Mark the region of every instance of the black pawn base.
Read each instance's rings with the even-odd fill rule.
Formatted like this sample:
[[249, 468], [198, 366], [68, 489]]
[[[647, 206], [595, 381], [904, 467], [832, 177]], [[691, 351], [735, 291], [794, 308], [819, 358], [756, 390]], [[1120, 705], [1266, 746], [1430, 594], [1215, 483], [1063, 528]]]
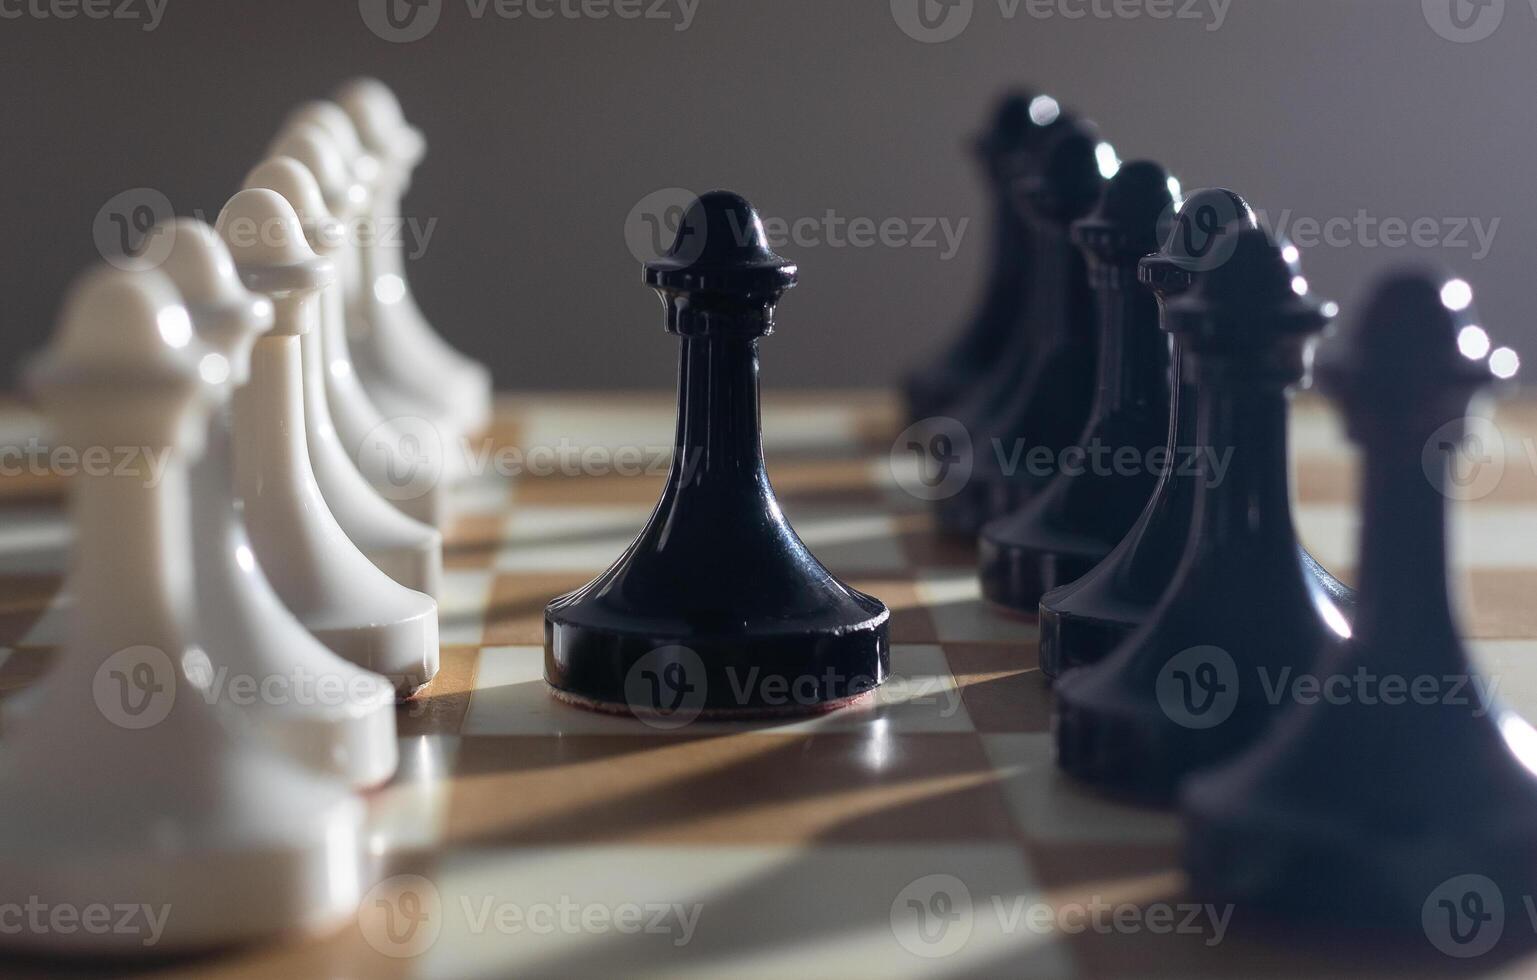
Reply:
[[[988, 601], [1021, 614], [1035, 615], [1043, 594], [1079, 579], [1091, 571], [1105, 559], [1112, 546], [1099, 539], [1037, 525], [1027, 529], [1013, 528], [1006, 519], [985, 528], [979, 540], [978, 563], [982, 592]], [[1031, 546], [1017, 543], [1021, 536], [1031, 541]]]
[[1069, 670], [1101, 661], [1132, 633], [1151, 610], [1151, 605], [1124, 604], [1118, 613], [1113, 613], [1087, 588], [1087, 578], [1095, 576], [1092, 572], [1081, 580], [1049, 591], [1044, 595], [1038, 608], [1039, 638], [1039, 666], [1045, 676], [1054, 680]]
[[[1161, 595], [1158, 591], [1140, 590], [1130, 584], [1119, 559], [1127, 557], [1119, 547], [1111, 556], [1078, 579], [1044, 593], [1038, 607], [1040, 669], [1045, 676], [1053, 680], [1069, 670], [1100, 662], [1147, 620]], [[1337, 580], [1304, 549], [1299, 554], [1305, 574], [1329, 597], [1345, 620], [1351, 620], [1357, 600], [1355, 592]]]
[[1098, 690], [1074, 683], [1093, 679], [1084, 672], [1063, 675], [1056, 686], [1057, 703], [1053, 721], [1058, 765], [1065, 773], [1107, 795], [1153, 805], [1171, 805], [1183, 780], [1192, 772], [1206, 768], [1231, 755], [1233, 740], [1251, 741], [1258, 727], [1239, 733], [1239, 724], [1232, 721], [1212, 729], [1186, 728], [1172, 722], [1155, 699], [1123, 696], [1112, 690]]
[[1016, 511], [1030, 502], [1046, 484], [1045, 478], [1010, 477], [984, 470], [975, 473], [959, 492], [938, 502], [935, 507], [936, 525], [941, 532], [953, 536], [977, 537], [988, 523]]
[[744, 638], [704, 637], [680, 632], [668, 633], [662, 623], [642, 624], [643, 632], [628, 632], [584, 620], [606, 616], [602, 610], [554, 603], [546, 618], [545, 675], [557, 698], [592, 710], [664, 720], [692, 718], [754, 718], [822, 713], [858, 700], [882, 684], [890, 673], [887, 608], [874, 598], [853, 592], [855, 600], [846, 611], [847, 622], [791, 633]]
[[[1237, 788], [1223, 780], [1195, 779], [1181, 798], [1185, 833], [1182, 859], [1192, 893], [1204, 901], [1227, 902], [1287, 920], [1311, 921], [1332, 926], [1402, 930], [1407, 934], [1461, 930], [1465, 941], [1475, 941], [1479, 925], [1469, 913], [1492, 911], [1497, 900], [1504, 903], [1507, 933], [1514, 915], [1524, 924], [1522, 901], [1537, 882], [1537, 832], [1530, 817], [1537, 802], [1530, 791], [1530, 774], [1511, 772], [1503, 783], [1516, 792], [1486, 810], [1468, 803], [1440, 770], [1425, 770], [1419, 799], [1388, 794], [1401, 803], [1403, 814], [1420, 814], [1411, 833], [1385, 826], [1380, 814], [1342, 812], [1339, 798], [1309, 810], [1288, 801], [1227, 795]], [[1380, 769], [1360, 772], [1361, 785], [1378, 794]]]

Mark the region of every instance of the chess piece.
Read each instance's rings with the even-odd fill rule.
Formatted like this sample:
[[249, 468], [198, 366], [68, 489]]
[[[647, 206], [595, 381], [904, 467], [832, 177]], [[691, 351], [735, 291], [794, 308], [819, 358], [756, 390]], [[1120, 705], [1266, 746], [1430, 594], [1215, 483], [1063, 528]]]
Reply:
[[992, 237], [990, 264], [982, 301], [963, 331], [944, 350], [906, 378], [905, 395], [910, 420], [917, 421], [938, 415], [960, 399], [967, 388], [984, 382], [1015, 336], [1024, 305], [1028, 263], [1028, 231], [1012, 196], [1014, 182], [1033, 154], [1038, 153], [1046, 127], [1060, 115], [1054, 100], [1024, 91], [1009, 92], [999, 103], [988, 130], [973, 141], [973, 152], [983, 169], [992, 207]]
[[390, 678], [399, 694], [407, 695], [429, 682], [439, 662], [437, 604], [431, 597], [400, 585], [373, 565], [351, 541], [326, 506], [309, 459], [304, 420], [301, 337], [317, 327], [320, 293], [334, 278], [334, 267], [309, 248], [296, 213], [281, 195], [262, 188], [237, 192], [220, 214], [218, 228], [247, 287], [272, 299], [275, 310], [274, 329], [254, 344], [250, 382], [235, 395], [234, 418], [237, 493], [243, 501], [247, 526], [259, 563], [288, 608], [324, 645], [352, 662]]
[[1031, 466], [1032, 453], [1054, 460], [1084, 431], [1093, 397], [1096, 353], [1093, 299], [1082, 254], [1069, 240], [1069, 226], [1090, 211], [1099, 198], [1113, 153], [1087, 122], [1063, 116], [1054, 125], [1037, 164], [1029, 167], [1013, 188], [1030, 232], [1027, 298], [1018, 340], [989, 380], [955, 408], [954, 418], [970, 433], [970, 478], [959, 492], [936, 502], [936, 518], [943, 531], [974, 536], [986, 521], [1016, 509], [1048, 480], [1055, 468]]
[[83, 278], [71, 292], [58, 334], [30, 378], [64, 445], [144, 447], [133, 472], [83, 470], [72, 479], [72, 516], [77, 532], [70, 574], [77, 606], [51, 672], [8, 707], [0, 755], [0, 901], [50, 910], [143, 909], [134, 927], [57, 929], [17, 923], [0, 932], [0, 948], [52, 956], [163, 956], [243, 943], [279, 934], [330, 930], [355, 917], [360, 895], [362, 807], [343, 785], [305, 769], [241, 730], [244, 713], [203, 686], [207, 664], [196, 630], [188, 520], [187, 465], [197, 454], [226, 362], [199, 344], [172, 284], [158, 271], [100, 269]]
[[[466, 474], [457, 429], [444, 430], [417, 416], [387, 421], [363, 387], [352, 359], [347, 325], [357, 321], [356, 311], [348, 309], [362, 276], [358, 234], [342, 234], [333, 255], [338, 271], [340, 297], [327, 300], [332, 307], [322, 318], [321, 329], [326, 397], [338, 438], [372, 486], [403, 513], [433, 527], [445, 527], [449, 514], [449, 491]], [[289, 156], [305, 166], [318, 183], [326, 209], [353, 233], [366, 213], [368, 197], [365, 186], [354, 179], [338, 146], [317, 126], [295, 121], [274, 142], [272, 156]], [[328, 103], [334, 114], [315, 109], [315, 116], [345, 126], [355, 146], [356, 136], [340, 108]]]
[[1141, 161], [1124, 165], [1108, 183], [1096, 211], [1072, 226], [1072, 239], [1084, 252], [1097, 302], [1099, 363], [1095, 398], [1089, 421], [1070, 454], [1078, 456], [1076, 463], [1061, 466], [1052, 481], [1019, 511], [986, 524], [980, 537], [978, 562], [983, 593], [991, 601], [1027, 615], [1036, 613], [1043, 592], [1079, 578], [1101, 562], [1132, 526], [1157, 486], [1158, 474], [1151, 462], [1154, 450], [1166, 443], [1170, 400], [1168, 343], [1158, 328], [1157, 300], [1136, 281], [1138, 260], [1158, 248], [1158, 224], [1177, 204], [1177, 186], [1166, 170], [1154, 163]]
[[[366, 189], [377, 179], [380, 164], [377, 158], [363, 148], [351, 117], [336, 103], [328, 100], [318, 99], [299, 104], [287, 117], [283, 129], [287, 131], [306, 125], [313, 125], [323, 130], [330, 139], [341, 159], [350, 169], [353, 179]], [[366, 204], [366, 197], [360, 196], [359, 202]]]
[[1286, 441], [1288, 390], [1304, 377], [1311, 337], [1329, 320], [1296, 267], [1296, 248], [1275, 243], [1264, 230], [1233, 227], [1232, 254], [1166, 308], [1169, 327], [1183, 341], [1183, 367], [1197, 394], [1197, 445], [1213, 448], [1202, 461], [1189, 540], [1170, 586], [1142, 627], [1099, 663], [1068, 672], [1058, 679], [1056, 730], [1059, 765], [1073, 775], [1111, 791], [1158, 801], [1168, 800], [1183, 776], [1230, 758], [1261, 735], [1277, 714], [1261, 680], [1311, 668], [1317, 655], [1348, 634], [1348, 627], [1317, 580], [1304, 570], [1292, 518]]
[[797, 280], [797, 268], [768, 249], [757, 211], [736, 194], [716, 190], [692, 202], [668, 254], [646, 265], [646, 280], [664, 299], [668, 331], [681, 337], [678, 426], [672, 467], [658, 507], [637, 539], [611, 568], [583, 588], [552, 601], [546, 609], [546, 679], [561, 699], [602, 710], [676, 719], [680, 713], [737, 716], [805, 713], [825, 710], [859, 697], [883, 682], [889, 670], [888, 608], [838, 581], [808, 551], [781, 513], [764, 467], [758, 405], [758, 339], [772, 331], [775, 303]]
[[[1039, 661], [1042, 672], [1052, 679], [1071, 668], [1098, 662], [1145, 620], [1173, 578], [1189, 538], [1198, 477], [1193, 454], [1202, 450], [1196, 443], [1196, 392], [1182, 370], [1182, 338], [1170, 335], [1171, 374], [1174, 384], [1164, 468], [1154, 493], [1133, 528], [1107, 558], [1080, 579], [1044, 594], [1039, 607]], [[1251, 208], [1238, 194], [1221, 188], [1194, 192], [1181, 207], [1159, 253], [1141, 259], [1138, 279], [1156, 295], [1160, 308], [1190, 288], [1196, 278], [1225, 259], [1230, 241], [1224, 234], [1230, 224], [1258, 227]], [[1303, 564], [1348, 619], [1354, 604], [1353, 592], [1333, 578], [1303, 549]]]
[[[398, 755], [392, 689], [387, 681], [342, 659], [315, 640], [287, 610], [255, 560], [234, 492], [231, 419], [227, 401], [212, 410], [204, 455], [191, 468], [194, 587], [200, 642], [214, 670], [226, 673], [220, 684], [229, 691], [248, 679], [277, 694], [277, 699], [257, 698], [249, 708], [271, 738], [304, 765], [339, 777], [360, 788], [381, 784], [394, 774]], [[272, 326], [273, 308], [269, 299], [249, 293], [240, 283], [227, 249], [210, 226], [191, 219], [178, 219], [161, 229], [173, 242], [160, 268], [180, 291], [199, 340], [225, 359], [230, 390], [248, 381], [251, 345]]]
[[[324, 338], [345, 330], [341, 284], [334, 281], [321, 290], [317, 328], [301, 335], [305, 429], [312, 468], [326, 505], [353, 543], [378, 567], [406, 587], [438, 598], [442, 590], [442, 536], [438, 531], [403, 514], [378, 493], [360, 471], [338, 436], [330, 409], [325, 378], [327, 364], [323, 346]], [[257, 166], [247, 178], [246, 188], [266, 188], [283, 195], [298, 215], [308, 242], [318, 255], [329, 257], [339, 251], [346, 232], [325, 206], [320, 189], [309, 170], [293, 158], [275, 157]]]
[[[1359, 322], [1323, 348], [1317, 368], [1320, 383], [1340, 404], [1349, 434], [1362, 448], [1360, 599], [1353, 640], [1317, 670], [1325, 696], [1293, 705], [1271, 735], [1229, 764], [1190, 779], [1181, 798], [1187, 825], [1185, 863], [1197, 892], [1293, 916], [1446, 935], [1448, 910], [1457, 915], [1503, 894], [1507, 909], [1537, 888], [1537, 780], [1532, 753], [1537, 731], [1491, 697], [1494, 686], [1478, 674], [1460, 638], [1448, 588], [1446, 504], [1470, 395], [1493, 380], [1485, 352], [1461, 352], [1458, 336], [1475, 321], [1466, 285], [1425, 271], [1394, 273], [1377, 287]], [[1453, 919], [1458, 933], [1479, 923]]]
[[[405, 275], [403, 247], [397, 239], [379, 240], [365, 250], [367, 280], [362, 295], [369, 300], [370, 329], [363, 339], [359, 367], [372, 372], [364, 381], [387, 414], [407, 414], [410, 406], [437, 408], [463, 433], [481, 433], [490, 425], [492, 392], [489, 371], [448, 345], [417, 306]], [[401, 223], [401, 202], [413, 171], [426, 152], [423, 135], [406, 121], [394, 93], [377, 79], [361, 78], [347, 82], [336, 92], [335, 99], [353, 121], [364, 148], [379, 161], [378, 176], [372, 187], [372, 216], [381, 227], [395, 227]]]
[[[346, 328], [328, 356], [347, 358], [345, 385], [331, 384], [339, 392], [334, 414], [345, 445], [359, 445], [359, 459], [379, 443], [392, 457], [384, 471], [370, 470], [375, 487], [391, 499], [402, 497], [407, 503], [423, 489], [442, 494], [470, 477], [463, 424], [444, 403], [444, 379], [423, 371], [425, 364], [397, 365], [407, 380], [396, 384], [379, 372], [370, 338], [388, 319], [380, 320], [376, 308], [400, 303], [403, 278], [375, 277], [371, 271], [380, 261], [374, 255], [403, 233], [400, 218], [380, 218], [374, 203], [381, 179], [379, 162], [360, 148], [349, 118], [319, 108], [301, 109], [268, 150], [273, 155], [289, 155], [310, 167], [320, 183], [328, 207], [355, 231], [340, 254]], [[441, 517], [448, 502], [434, 499], [435, 513]], [[366, 174], [375, 175], [372, 184], [359, 183]], [[347, 150], [363, 155], [345, 157]]]

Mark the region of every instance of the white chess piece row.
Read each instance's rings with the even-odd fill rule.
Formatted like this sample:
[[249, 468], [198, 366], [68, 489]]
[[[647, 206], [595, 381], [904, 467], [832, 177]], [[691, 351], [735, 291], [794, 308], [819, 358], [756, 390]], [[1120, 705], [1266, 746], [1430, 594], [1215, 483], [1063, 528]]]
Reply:
[[354, 912], [361, 887], [361, 806], [349, 791], [386, 782], [398, 764], [393, 702], [427, 684], [438, 668], [437, 592], [441, 582], [441, 524], [463, 437], [487, 425], [490, 379], [437, 338], [408, 297], [400, 259], [375, 236], [354, 240], [342, 223], [393, 215], [422, 143], [383, 84], [366, 80], [344, 86], [335, 103], [302, 106], [212, 228], [185, 218], [156, 229], [170, 243], [158, 268], [94, 270], [73, 288], [55, 339], [31, 377], [63, 445], [143, 447], [146, 464], [135, 475], [82, 473], [71, 481], [76, 543], [66, 588], [76, 610], [51, 672], [7, 707], [0, 765], [0, 895], [73, 908], [128, 903], [165, 912], [152, 937], [113, 930], [6, 933], [0, 945], [59, 954], [171, 953], [332, 926]]

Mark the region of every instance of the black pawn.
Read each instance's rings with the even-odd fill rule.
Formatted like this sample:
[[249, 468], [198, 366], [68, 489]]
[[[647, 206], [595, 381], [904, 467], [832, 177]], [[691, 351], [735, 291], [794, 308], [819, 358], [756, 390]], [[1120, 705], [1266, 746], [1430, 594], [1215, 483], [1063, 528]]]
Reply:
[[1015, 194], [1030, 233], [1027, 299], [1012, 348], [985, 383], [954, 410], [954, 417], [970, 434], [970, 479], [959, 492], [936, 503], [939, 527], [948, 533], [975, 536], [986, 521], [1013, 510], [1051, 479], [1050, 467], [1033, 470], [1024, 464], [1026, 451], [1037, 447], [1053, 460], [1080, 435], [1093, 402], [1096, 348], [1093, 299], [1082, 254], [1070, 241], [1070, 226], [1093, 208], [1102, 193], [1108, 149], [1090, 123], [1066, 116], [1058, 120], [1037, 163], [1015, 183]]
[[888, 608], [840, 582], [808, 551], [782, 514], [764, 467], [759, 414], [757, 339], [772, 332], [776, 302], [797, 280], [797, 268], [768, 249], [759, 215], [748, 202], [733, 193], [714, 191], [695, 200], [687, 210], [669, 254], [646, 265], [644, 278], [664, 299], [667, 330], [682, 339], [675, 457], [660, 501], [643, 532], [613, 566], [585, 587], [552, 601], [546, 609], [545, 677], [560, 698], [603, 710], [687, 720], [692, 715], [759, 715], [817, 712], [863, 694], [883, 682], [889, 670]]
[[1056, 118], [1055, 102], [1027, 91], [1009, 92], [1000, 102], [988, 130], [973, 141], [973, 152], [984, 172], [992, 208], [990, 266], [981, 303], [956, 340], [907, 378], [904, 386], [909, 418], [914, 421], [935, 416], [962, 398], [967, 388], [982, 383], [1007, 348], [1025, 303], [1028, 233], [1012, 197], [1013, 182], [1039, 148], [1046, 126]]
[[[1181, 799], [1188, 826], [1184, 858], [1195, 890], [1293, 915], [1353, 924], [1396, 926], [1475, 953], [1491, 931], [1480, 921], [1502, 899], [1507, 915], [1521, 917], [1521, 902], [1537, 891], [1537, 778], [1533, 774], [1537, 731], [1490, 698], [1459, 637], [1447, 581], [1446, 510], [1451, 454], [1461, 436], [1469, 397], [1492, 380], [1488, 361], [1459, 351], [1459, 332], [1474, 322], [1466, 297], [1443, 291], [1446, 279], [1410, 271], [1393, 276], [1377, 288], [1360, 322], [1321, 352], [1318, 377], [1343, 410], [1350, 436], [1363, 451], [1359, 602], [1355, 637], [1318, 670], [1327, 692], [1330, 678], [1345, 678], [1345, 696], [1298, 704], [1268, 738], [1229, 765], [1190, 780]], [[1391, 695], [1386, 684], [1367, 688], [1355, 680], [1360, 676], [1428, 682], [1418, 695]]]
[[[1188, 542], [1198, 476], [1191, 463], [1200, 448], [1196, 441], [1196, 394], [1190, 381], [1182, 376], [1183, 341], [1171, 335], [1171, 376], [1174, 380], [1165, 458], [1167, 466], [1135, 525], [1111, 554], [1084, 577], [1044, 594], [1039, 607], [1039, 661], [1042, 672], [1052, 679], [1069, 669], [1098, 662], [1145, 621], [1171, 581]], [[1170, 300], [1187, 292], [1202, 273], [1223, 262], [1230, 248], [1229, 226], [1253, 228], [1258, 226], [1249, 204], [1235, 192], [1218, 188], [1197, 191], [1183, 202], [1160, 251], [1139, 261], [1139, 280], [1154, 293], [1162, 310]], [[1304, 566], [1349, 619], [1354, 607], [1354, 595], [1303, 550]]]
[[1100, 663], [1068, 672], [1056, 682], [1058, 763], [1067, 772], [1112, 792], [1163, 802], [1169, 799], [1185, 775], [1228, 759], [1258, 738], [1277, 713], [1264, 682], [1306, 669], [1349, 628], [1316, 580], [1304, 569], [1292, 519], [1287, 454], [1288, 390], [1303, 378], [1311, 340], [1328, 319], [1297, 269], [1295, 249], [1277, 244], [1261, 229], [1233, 228], [1231, 255], [1167, 308], [1169, 328], [1185, 343], [1183, 368], [1197, 395], [1197, 444], [1214, 450], [1203, 459], [1188, 544], [1169, 588], [1145, 624]]
[[1159, 223], [1171, 213], [1177, 201], [1169, 172], [1155, 163], [1140, 161], [1124, 165], [1109, 183], [1095, 212], [1072, 226], [1072, 240], [1085, 254], [1098, 308], [1098, 375], [1092, 416], [1057, 474], [1042, 492], [1019, 511], [985, 525], [980, 538], [979, 567], [983, 593], [988, 600], [1033, 615], [1044, 592], [1083, 576], [1101, 562], [1134, 524], [1157, 485], [1158, 473], [1149, 464], [1151, 454], [1166, 443], [1170, 400], [1168, 341], [1159, 328], [1156, 298], [1137, 282], [1138, 260], [1157, 248]]

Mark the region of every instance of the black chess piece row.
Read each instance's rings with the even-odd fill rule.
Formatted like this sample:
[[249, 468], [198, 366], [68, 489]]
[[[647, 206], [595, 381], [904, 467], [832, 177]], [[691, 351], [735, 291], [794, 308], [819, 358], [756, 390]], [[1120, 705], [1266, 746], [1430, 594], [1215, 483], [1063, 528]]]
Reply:
[[1013, 508], [1046, 482], [1051, 473], [1013, 465], [1004, 457], [1012, 444], [1035, 446], [1054, 456], [1072, 444], [1086, 421], [1092, 401], [1096, 354], [1093, 304], [1083, 254], [1070, 240], [1072, 224], [1092, 209], [1102, 193], [1110, 150], [1091, 125], [1049, 103], [1052, 110], [1033, 114], [1010, 167], [990, 169], [994, 196], [1003, 202], [997, 222], [1018, 224], [1023, 238], [1010, 273], [1023, 293], [1018, 305], [998, 310], [1000, 343], [986, 354], [984, 371], [959, 388], [950, 402], [932, 409], [944, 427], [958, 425], [969, 433], [969, 457], [956, 462], [970, 470], [971, 477], [956, 493], [936, 501], [938, 522], [949, 532], [974, 536], [988, 519]]
[[[969, 482], [935, 504], [940, 529], [979, 536], [979, 569], [984, 595], [1000, 607], [1041, 618], [1040, 664], [1048, 676], [1099, 661], [1141, 624], [1166, 590], [1185, 551], [1203, 478], [1200, 459], [1211, 452], [1196, 439], [1200, 396], [1183, 339], [1165, 323], [1168, 306], [1224, 261], [1234, 247], [1233, 228], [1255, 228], [1254, 213], [1241, 197], [1227, 190], [1203, 191], [1182, 203], [1173, 177], [1151, 161], [1120, 165], [1089, 124], [1061, 109], [1034, 139], [1041, 150], [1015, 155], [1015, 167], [989, 171], [1014, 185], [1032, 247], [1008, 256], [1026, 292], [1011, 333], [994, 332], [993, 364], [947, 406], [912, 398], [910, 408], [939, 411], [944, 428], [964, 427], [971, 453]], [[1354, 595], [1294, 541], [1296, 552], [1332, 626], [1346, 628]], [[1265, 457], [1285, 473], [1285, 422]], [[963, 337], [968, 352], [983, 349], [974, 330]], [[938, 390], [909, 379], [908, 392]]]
[[[1324, 348], [1318, 371], [1365, 456], [1359, 600], [1301, 547], [1293, 524], [1287, 454], [1288, 398], [1307, 374], [1312, 346], [1337, 309], [1313, 297], [1293, 247], [1262, 230], [1244, 199], [1227, 190], [1200, 191], [1176, 207], [1167, 174], [1151, 163], [1121, 166], [1090, 213], [1062, 226], [1087, 261], [1054, 268], [1088, 286], [1098, 323], [1093, 407], [1073, 447], [1081, 467], [1012, 483], [1012, 499], [990, 490], [938, 511], [940, 528], [968, 532], [981, 516], [979, 569], [985, 595], [999, 605], [1039, 616], [1041, 667], [1055, 681], [1055, 737], [1060, 768], [1101, 792], [1181, 807], [1187, 829], [1184, 860], [1194, 892], [1296, 917], [1447, 932], [1455, 946], [1486, 909], [1537, 887], [1537, 730], [1492, 700], [1462, 645], [1448, 596], [1445, 515], [1447, 468], [1470, 393], [1491, 380], [1483, 345], [1458, 345], [1473, 320], [1466, 286], [1420, 270], [1401, 273], [1382, 283], [1356, 325]], [[1081, 305], [1025, 302], [1016, 335], [1031, 338], [1090, 332]], [[1162, 447], [1162, 471], [1083, 469], [1081, 463], [1097, 446], [1138, 457]], [[1035, 420], [995, 414], [978, 443], [1029, 439]], [[1471, 697], [1390, 697], [1380, 692], [1430, 682], [1476, 693]], [[1018, 272], [1033, 300], [1046, 295], [1039, 248]], [[993, 396], [1010, 388], [1012, 361], [972, 382]], [[1016, 182], [1049, 183], [1046, 152]], [[995, 487], [1010, 474], [989, 471], [979, 456], [976, 468]], [[1060, 137], [1087, 128], [1067, 116]], [[1058, 285], [1057, 298], [1077, 294], [1076, 284]], [[1316, 686], [1345, 696], [1305, 697]], [[1388, 682], [1363, 692], [1361, 678]]]
[[[1461, 641], [1448, 586], [1446, 513], [1452, 455], [1465, 426], [1469, 396], [1493, 381], [1489, 359], [1474, 347], [1472, 357], [1459, 344], [1460, 333], [1474, 323], [1471, 302], [1440, 275], [1413, 270], [1391, 276], [1378, 286], [1358, 322], [1320, 352], [1319, 381], [1341, 407], [1349, 435], [1362, 450], [1360, 602], [1349, 639], [1294, 647], [1287, 660], [1319, 679], [1320, 690], [1348, 693], [1290, 703], [1251, 749], [1227, 751], [1228, 762], [1190, 777], [1180, 802], [1187, 829], [1184, 862], [1196, 892], [1278, 912], [1326, 921], [1421, 929], [1446, 951], [1485, 952], [1499, 932], [1477, 928], [1496, 903], [1532, 895], [1537, 873], [1537, 730], [1493, 699]], [[1260, 686], [1253, 676], [1239, 674], [1236, 685]], [[1232, 653], [1247, 664], [1252, 644]], [[1394, 694], [1398, 682], [1417, 694]]]

